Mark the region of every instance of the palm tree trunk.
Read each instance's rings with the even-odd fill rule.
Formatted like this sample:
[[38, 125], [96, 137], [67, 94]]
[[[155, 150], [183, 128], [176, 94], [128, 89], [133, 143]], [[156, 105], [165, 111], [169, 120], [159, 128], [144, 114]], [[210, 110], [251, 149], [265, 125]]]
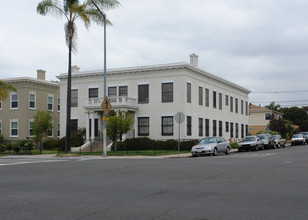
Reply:
[[66, 108], [66, 136], [65, 149], [65, 153], [69, 153], [70, 151], [70, 147], [71, 131], [70, 127], [71, 117], [71, 63], [72, 45], [72, 37], [70, 37], [69, 40], [69, 50], [68, 69], [67, 88], [67, 103]]

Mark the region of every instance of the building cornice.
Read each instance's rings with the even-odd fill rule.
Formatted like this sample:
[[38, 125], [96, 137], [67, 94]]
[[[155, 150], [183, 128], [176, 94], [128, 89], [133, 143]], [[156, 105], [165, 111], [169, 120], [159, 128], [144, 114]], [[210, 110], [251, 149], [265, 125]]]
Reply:
[[[184, 69], [188, 69], [194, 72], [213, 79], [217, 81], [222, 82], [232, 87], [234, 87], [244, 92], [248, 93], [252, 92], [251, 91], [243, 87], [231, 82], [224, 79], [213, 74], [203, 70], [184, 62], [183, 62], [178, 63], [164, 64], [156, 65], [140, 66], [136, 67], [120, 68], [107, 70], [106, 74], [110, 76], [111, 75], [134, 74], [132, 73], [151, 72], [165, 70]], [[102, 77], [104, 73], [103, 70], [94, 70], [96, 71], [91, 71], [73, 72], [72, 74], [72, 78], [96, 77]], [[67, 77], [67, 73], [63, 73], [56, 77], [61, 80], [62, 79], [66, 79]]]
[[14, 83], [31, 83], [46, 86], [56, 87], [59, 88], [60, 86], [59, 82], [54, 82], [43, 80], [33, 78], [29, 77], [19, 77], [17, 78], [11, 78], [3, 79], [3, 81], [4, 81], [11, 84]]

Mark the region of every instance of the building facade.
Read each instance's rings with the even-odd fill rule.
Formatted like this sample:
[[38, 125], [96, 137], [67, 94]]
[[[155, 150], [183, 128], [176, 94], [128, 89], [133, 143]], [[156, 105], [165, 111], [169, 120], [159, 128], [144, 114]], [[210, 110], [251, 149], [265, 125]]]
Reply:
[[45, 80], [45, 70], [37, 70], [37, 78], [24, 77], [7, 79], [3, 79], [3, 81], [12, 85], [18, 90], [15, 92], [10, 92], [10, 93], [6, 100], [0, 100], [0, 132], [3, 136], [5, 141], [16, 141], [33, 137], [32, 127], [34, 121], [33, 117], [37, 112], [37, 110], [45, 111], [49, 111], [52, 118], [52, 128], [48, 133], [48, 137], [53, 138], [59, 137], [60, 131], [59, 115], [60, 115], [60, 87], [58, 82], [50, 82]]
[[[107, 70], [107, 95], [111, 101], [113, 111], [121, 110], [134, 114], [135, 123], [134, 128], [126, 137], [147, 137], [161, 140], [178, 138], [178, 125], [175, 120], [176, 112], [183, 112], [185, 116], [184, 122], [180, 124], [181, 139], [199, 139], [208, 136], [222, 136], [228, 139], [232, 137], [244, 137], [248, 131], [248, 95], [250, 91], [242, 87], [198, 68], [198, 55], [192, 54], [190, 63], [179, 63]], [[86, 135], [88, 140], [98, 138], [102, 127], [102, 111], [101, 107], [104, 92], [103, 71], [94, 71], [80, 72], [78, 67], [74, 65], [72, 77], [72, 110], [71, 117], [73, 129], [86, 128]], [[60, 81], [60, 97], [66, 100], [67, 74], [62, 74], [57, 77]], [[66, 122], [66, 110], [64, 105], [60, 113], [60, 121]], [[61, 136], [65, 136], [65, 127], [61, 125]]]
[[249, 132], [250, 134], [255, 135], [259, 132], [266, 131], [270, 131], [270, 129], [268, 127], [270, 120], [271, 114], [275, 114], [276, 117], [279, 117], [283, 115], [281, 112], [274, 111], [270, 109], [255, 105], [251, 104], [249, 104]]

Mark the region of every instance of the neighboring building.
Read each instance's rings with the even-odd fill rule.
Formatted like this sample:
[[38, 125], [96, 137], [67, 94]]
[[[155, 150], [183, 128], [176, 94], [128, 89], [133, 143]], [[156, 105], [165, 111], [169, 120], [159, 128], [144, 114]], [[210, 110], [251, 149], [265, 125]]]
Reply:
[[3, 81], [12, 85], [17, 89], [17, 92], [10, 92], [10, 93], [6, 100], [0, 100], [0, 132], [4, 137], [4, 141], [16, 141], [33, 137], [32, 129], [34, 116], [37, 112], [37, 110], [45, 111], [49, 111], [52, 117], [53, 129], [49, 131], [48, 136], [51, 138], [57, 138], [59, 135], [59, 115], [60, 109], [59, 82], [50, 82], [45, 80], [45, 70], [37, 70], [37, 79], [28, 77], [13, 78], [7, 79], [2, 79]]
[[254, 135], [260, 131], [268, 131], [270, 130], [268, 127], [270, 120], [271, 113], [272, 114], [274, 114], [278, 117], [284, 115], [280, 112], [276, 111], [274, 111], [270, 109], [255, 105], [251, 104], [249, 104], [249, 133], [253, 135]]
[[[176, 112], [184, 112], [185, 120], [181, 125], [181, 139], [199, 139], [208, 136], [222, 136], [228, 139], [232, 137], [244, 137], [248, 131], [248, 95], [250, 91], [240, 86], [198, 68], [198, 56], [192, 53], [190, 63], [181, 63], [135, 67], [107, 70], [107, 94], [111, 102], [113, 111], [121, 110], [134, 114], [135, 122], [134, 129], [125, 137], [148, 137], [154, 139], [178, 139], [178, 125], [175, 120]], [[72, 76], [72, 110], [71, 117], [72, 131], [81, 128], [86, 128], [87, 140], [98, 138], [102, 127], [102, 113], [101, 104], [103, 100], [103, 71], [90, 71], [80, 72], [78, 67], [74, 65]], [[60, 94], [62, 99], [66, 100], [67, 74], [62, 74], [57, 77], [60, 81]], [[60, 113], [60, 122], [66, 122], [66, 110], [64, 105]], [[65, 136], [65, 126], [61, 126], [61, 136]]]

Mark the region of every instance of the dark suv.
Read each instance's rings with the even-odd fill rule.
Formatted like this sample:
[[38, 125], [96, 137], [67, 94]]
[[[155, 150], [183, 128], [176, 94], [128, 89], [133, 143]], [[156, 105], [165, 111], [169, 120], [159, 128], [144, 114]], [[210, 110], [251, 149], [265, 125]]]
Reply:
[[275, 148], [275, 143], [273, 135], [269, 133], [264, 133], [266, 134], [260, 134], [256, 135], [264, 142], [264, 147], [268, 149], [275, 149], [276, 147]]

